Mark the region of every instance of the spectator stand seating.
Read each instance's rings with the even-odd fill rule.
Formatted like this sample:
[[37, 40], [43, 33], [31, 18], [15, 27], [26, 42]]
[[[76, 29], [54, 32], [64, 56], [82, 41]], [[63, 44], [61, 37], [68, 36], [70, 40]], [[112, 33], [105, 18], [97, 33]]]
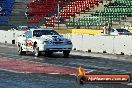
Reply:
[[[75, 14], [79, 13], [84, 10], [88, 9], [99, 3], [99, 0], [34, 0], [33, 2], [29, 2], [27, 5], [27, 7], [31, 8], [27, 11], [28, 16], [29, 14], [29, 19], [26, 21], [29, 23], [36, 23], [43, 20], [44, 16], [45, 18], [45, 25], [48, 26], [55, 26], [55, 24], [60, 23], [62, 23], [62, 21], [66, 21], [65, 20], [70, 18], [70, 17], [75, 15]], [[59, 15], [58, 12], [58, 4], [59, 6]]]
[[[125, 17], [132, 16], [132, 0], [117, 0], [113, 3], [110, 3], [106, 5], [105, 6], [104, 10], [102, 11], [97, 11], [94, 13], [90, 15], [92, 16], [88, 17], [86, 16], [82, 18], [81, 17], [78, 21], [72, 22], [74, 21], [71, 21], [66, 24], [68, 27], [71, 26], [79, 26], [77, 25], [82, 26], [86, 26], [84, 27], [91, 26], [103, 26], [104, 23], [109, 23], [113, 24], [111, 23], [115, 21], [120, 22], [121, 20], [125, 20], [127, 18]], [[97, 20], [95, 21], [93, 23], [93, 20]]]
[[29, 9], [27, 12], [27, 14], [31, 16], [30, 17], [27, 21], [29, 23], [37, 23], [42, 20], [42, 17], [44, 17], [48, 15], [49, 13], [53, 12], [56, 7], [57, 9], [57, 4], [55, 0], [40, 0], [38, 1], [30, 2], [26, 5], [32, 9]]
[[74, 0], [74, 1], [70, 3], [64, 7], [63, 7], [62, 11], [61, 9], [58, 15], [56, 15], [56, 14], [48, 18], [45, 25], [48, 26], [48, 25], [51, 26], [55, 26], [56, 23], [61, 23], [61, 20], [59, 19], [63, 19], [64, 22], [65, 19], [69, 19], [72, 15], [73, 16], [78, 13], [80, 13], [80, 12], [95, 6], [96, 5], [98, 5], [99, 1], [100, 0]]
[[0, 5], [1, 9], [0, 14], [0, 25], [8, 25], [9, 17], [11, 14], [11, 13], [14, 3], [15, 0], [0, 0]]

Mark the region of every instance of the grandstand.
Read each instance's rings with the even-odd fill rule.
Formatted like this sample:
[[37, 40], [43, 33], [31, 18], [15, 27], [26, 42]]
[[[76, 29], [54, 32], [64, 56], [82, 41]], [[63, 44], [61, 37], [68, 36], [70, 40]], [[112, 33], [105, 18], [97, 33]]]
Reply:
[[[1, 26], [6, 25], [6, 28], [8, 24], [8, 26], [27, 25], [42, 25], [48, 27], [52, 27], [56, 28], [60, 27], [67, 28], [99, 28], [103, 26], [104, 26], [105, 23], [109, 23], [113, 26], [115, 26], [125, 22], [127, 22], [131, 23], [132, 21], [130, 20], [132, 15], [132, 4], [131, 6], [132, 0], [113, 0], [115, 1], [107, 0], [0, 0], [1, 6], [3, 10], [1, 12], [0, 20], [0, 24]], [[129, 20], [128, 18], [129, 16]]]
[[132, 16], [131, 1], [132, 0], [117, 0], [112, 3], [109, 3], [105, 5], [104, 4], [104, 8], [101, 12], [101, 10], [97, 10], [94, 14], [93, 12], [90, 16], [85, 16], [81, 18], [79, 18], [79, 20], [74, 22], [72, 21], [68, 22], [67, 25], [68, 26], [82, 26], [80, 27], [85, 26], [85, 27], [94, 26], [103, 26], [106, 22], [111, 24], [111, 25], [115, 22], [120, 22], [125, 21], [127, 17], [131, 17]]
[[45, 26], [49, 26], [54, 27], [58, 25], [59, 24], [66, 24], [68, 18], [69, 20], [70, 18], [76, 16], [74, 15], [81, 13], [79, 12], [84, 11], [94, 7], [94, 6], [99, 4], [99, 0], [58, 0], [60, 1], [54, 0], [47, 0], [49, 1], [43, 0], [38, 0], [40, 1], [31, 2], [26, 5], [32, 9], [27, 11], [27, 12], [30, 16], [31, 15], [33, 16], [29, 19], [28, 20], [29, 23], [33, 23], [38, 22], [42, 20], [44, 21]]
[[14, 2], [14, 0], [0, 0], [0, 5], [1, 9], [0, 14], [1, 15], [0, 18], [0, 25], [8, 25], [9, 17], [11, 14], [12, 9]]
[[0, 0], [0, 7], [2, 7], [2, 9], [0, 17], [0, 29], [8, 29], [13, 26], [16, 25], [22, 25], [20, 24], [25, 25], [27, 25], [25, 14], [24, 15], [27, 6], [26, 5], [27, 2], [24, 2], [29, 0], [27, 0], [23, 1], [25, 0]]

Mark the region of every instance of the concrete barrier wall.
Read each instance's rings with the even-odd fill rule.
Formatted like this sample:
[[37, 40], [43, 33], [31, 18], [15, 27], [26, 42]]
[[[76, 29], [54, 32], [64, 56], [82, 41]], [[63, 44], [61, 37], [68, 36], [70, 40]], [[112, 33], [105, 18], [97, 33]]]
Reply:
[[125, 53], [123, 54], [132, 55], [132, 36], [117, 36], [116, 38], [115, 36], [114, 45], [114, 52], [117, 52], [115, 53], [120, 54], [121, 52]]
[[72, 40], [74, 47], [73, 45], [73, 49], [85, 51], [97, 52], [102, 53], [118, 54], [132, 55], [132, 36], [125, 35], [115, 36], [99, 35], [88, 35], [84, 34], [86, 35], [78, 34], [68, 34], [70, 35], [65, 35], [63, 36]]
[[17, 31], [13, 31], [9, 30], [11, 31], [6, 31], [0, 30], [0, 42], [3, 43], [7, 43], [12, 44], [14, 40], [15, 44], [17, 42], [17, 38], [19, 34], [20, 35], [24, 33], [24, 32]]
[[[65, 38], [71, 39], [71, 40], [73, 44], [73, 49], [84, 51], [106, 53], [115, 54], [119, 54], [132, 55], [132, 36], [124, 35], [116, 36], [100, 35], [96, 35], [80, 34], [63, 34]], [[24, 33], [25, 32], [15, 31], [4, 31], [0, 30], [0, 42], [3, 43], [8, 43], [12, 44], [14, 39], [15, 41], [15, 43], [17, 43], [17, 39], [18, 35], [20, 35]]]

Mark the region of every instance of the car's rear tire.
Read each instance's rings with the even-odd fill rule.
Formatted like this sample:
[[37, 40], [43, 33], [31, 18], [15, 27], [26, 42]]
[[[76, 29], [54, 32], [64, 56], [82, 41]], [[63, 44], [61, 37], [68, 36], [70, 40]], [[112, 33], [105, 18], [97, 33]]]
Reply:
[[25, 55], [26, 53], [26, 51], [21, 51], [23, 50], [21, 46], [18, 46], [18, 54], [21, 55]]
[[35, 47], [34, 50], [34, 55], [37, 57], [39, 57], [41, 53], [39, 50], [39, 47]]
[[63, 51], [64, 58], [68, 58], [69, 56], [70, 51]]

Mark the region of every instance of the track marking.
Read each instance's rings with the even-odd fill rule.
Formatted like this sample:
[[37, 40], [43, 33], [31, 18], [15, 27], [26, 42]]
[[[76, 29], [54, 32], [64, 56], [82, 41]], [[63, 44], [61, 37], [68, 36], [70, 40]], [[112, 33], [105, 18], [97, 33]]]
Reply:
[[77, 74], [77, 70], [75, 69], [62, 66], [60, 66], [53, 64], [44, 63], [32, 61], [25, 60], [21, 60], [9, 58], [4, 57], [6, 58], [1, 58], [0, 61], [0, 66], [1, 70], [4, 70], [17, 73], [40, 73], [51, 74], [55, 73], [53, 74], [62, 74], [66, 75], [66, 74], [68, 75], [73, 74]]
[[126, 84], [132, 86], [132, 83], [131, 83]]
[[[31, 62], [35, 62], [30, 60], [26, 60], [23, 58], [22, 57], [20, 58], [19, 57], [19, 55], [18, 55], [6, 54], [10, 56], [12, 57], [1, 57], [0, 55], [1, 58], [6, 58], [18, 60], [26, 61]], [[58, 65], [56, 66], [69, 68], [77, 69], [79, 67], [71, 66], [66, 66], [62, 65]], [[92, 72], [97, 70], [88, 69], [85, 69], [87, 73]], [[15, 58], [13, 58], [14, 55], [16, 58], [19, 58], [20, 59], [15, 59]], [[38, 63], [38, 64], [42, 62], [36, 62], [34, 63]], [[0, 54], [4, 54], [6, 53], [0, 53]], [[40, 60], [44, 58], [39, 58]], [[50, 64], [53, 65], [57, 65], [55, 64]], [[36, 59], [35, 56], [34, 59]]]
[[8, 48], [17, 48], [17, 46], [12, 46], [4, 45], [0, 45], [0, 47], [1, 47], [5, 48], [3, 47]]
[[79, 63], [69, 63], [72, 65], [80, 65], [78, 66], [82, 65], [81, 66], [93, 68], [93, 71], [99, 71], [94, 69], [106, 70], [110, 70], [115, 72], [115, 71], [119, 72], [128, 73], [132, 73], [130, 72], [129, 72], [126, 70], [113, 69], [108, 67], [104, 67], [93, 65], [87, 65]]
[[0, 70], [11, 72], [16, 73], [32, 73], [30, 72], [21, 72], [12, 70], [0, 68]]

